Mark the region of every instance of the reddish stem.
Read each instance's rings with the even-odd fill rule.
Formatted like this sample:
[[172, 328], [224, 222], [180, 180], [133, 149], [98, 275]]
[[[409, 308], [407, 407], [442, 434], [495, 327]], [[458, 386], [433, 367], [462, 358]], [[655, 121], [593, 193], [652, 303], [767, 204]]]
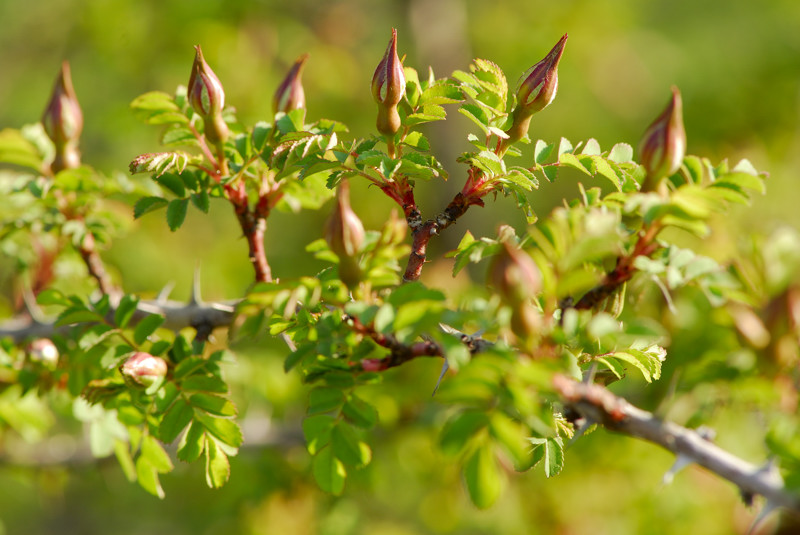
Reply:
[[79, 251], [83, 260], [86, 265], [91, 276], [97, 280], [101, 292], [106, 295], [112, 294], [115, 290], [112, 282], [96, 249], [96, 244], [93, 236], [91, 232], [87, 232], [80, 244]]
[[590, 309], [611, 295], [623, 284], [632, 278], [636, 271], [634, 264], [636, 258], [640, 256], [650, 257], [659, 247], [654, 241], [661, 227], [654, 224], [641, 232], [632, 252], [628, 255], [620, 256], [614, 269], [608, 272], [601, 283], [587, 292], [573, 307], [577, 309]]

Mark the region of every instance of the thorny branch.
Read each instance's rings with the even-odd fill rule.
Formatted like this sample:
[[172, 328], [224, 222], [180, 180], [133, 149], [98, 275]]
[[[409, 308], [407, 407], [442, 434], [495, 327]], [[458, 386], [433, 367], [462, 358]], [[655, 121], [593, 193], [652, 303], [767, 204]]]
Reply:
[[660, 420], [650, 413], [637, 408], [600, 385], [578, 382], [557, 374], [552, 383], [566, 405], [574, 410], [589, 422], [599, 423], [608, 429], [651, 442], [706, 468], [721, 477], [735, 484], [747, 495], [761, 494], [773, 505], [800, 511], [800, 497], [789, 492], [776, 468], [770, 464], [760, 467], [751, 464], [720, 448], [696, 431], [668, 422]]

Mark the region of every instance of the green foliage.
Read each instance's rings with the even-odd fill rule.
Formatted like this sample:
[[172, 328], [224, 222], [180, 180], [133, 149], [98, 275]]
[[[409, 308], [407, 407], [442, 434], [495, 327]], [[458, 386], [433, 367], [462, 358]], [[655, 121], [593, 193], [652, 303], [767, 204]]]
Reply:
[[[175, 469], [170, 444], [180, 462], [201, 463], [208, 487], [221, 488], [232, 476], [231, 461], [244, 441], [231, 381], [222, 370], [235, 359], [208, 338], [213, 327], [231, 327], [231, 343], [247, 346], [274, 337], [286, 345], [283, 370], [300, 377], [308, 393], [302, 428], [311, 473], [322, 491], [344, 495], [348, 479], [372, 463], [372, 431], [385, 425], [385, 401], [375, 394], [375, 385], [394, 380], [389, 371], [422, 357], [439, 358], [444, 366], [431, 411], [442, 424], [437, 441], [441, 455], [459, 467], [468, 495], [477, 508], [489, 508], [500, 499], [511, 469], [522, 472], [540, 466], [547, 478], [561, 474], [579, 423], [566, 411], [552, 380], [557, 376], [600, 383], [619, 382], [621, 390], [636, 391], [672, 372], [673, 343], [693, 327], [668, 316], [681, 310], [713, 312], [712, 335], [698, 351], [700, 364], [686, 365], [686, 384], [697, 387], [745, 376], [757, 384], [749, 395], [761, 402], [769, 380], [786, 381], [798, 357], [788, 346], [795, 340], [800, 240], [794, 235], [754, 246], [743, 261], [732, 262], [706, 253], [694, 239], [708, 239], [733, 205], [747, 205], [764, 190], [764, 177], [746, 159], [732, 166], [688, 154], [677, 171], [651, 187], [628, 142], [603, 150], [594, 138], [575, 144], [563, 137], [553, 142], [509, 137], [517, 105], [500, 66], [478, 58], [468, 69], [441, 80], [405, 66], [406, 92], [400, 108], [401, 127], [394, 136], [356, 138], [337, 120], [308, 121], [304, 106], [245, 127], [229, 107], [222, 115], [231, 135], [213, 143], [181, 86], [173, 95], [156, 91], [137, 97], [130, 106], [140, 121], [161, 129], [160, 142], [167, 151], [143, 154], [130, 162], [130, 174], [147, 174], [150, 178], [103, 177], [85, 164], [52, 172], [53, 146], [40, 127], [0, 132], [0, 162], [21, 168], [2, 184], [4, 216], [0, 247], [15, 256], [47, 314], [54, 317], [50, 338], [58, 351], [57, 363], [33, 358], [34, 350], [5, 341], [0, 359], [2, 386], [12, 396], [63, 394], [71, 400], [73, 417], [88, 424], [93, 456], [115, 455], [126, 478], [162, 499], [161, 477]], [[106, 206], [121, 201], [135, 220], [164, 208], [167, 228], [176, 232], [186, 222], [191, 204], [204, 216], [214, 200], [230, 203], [247, 244], [256, 279], [236, 306], [236, 320], [181, 319], [149, 310], [142, 298], [109, 286], [94, 245], [108, 243], [122, 224]], [[365, 181], [397, 205], [405, 221], [392, 213], [378, 230], [363, 231], [350, 212], [332, 220], [304, 250], [323, 267], [314, 272], [271, 275], [264, 251], [264, 227], [273, 210], [319, 210], [344, 180]], [[475, 278], [467, 291], [433, 277], [420, 282], [429, 240], [498, 193], [512, 197], [530, 224], [525, 230], [502, 225], [495, 236], [475, 236], [469, 229], [453, 252], [453, 275], [477, 277], [473, 264], [487, 264], [489, 283]], [[479, 129], [466, 137], [472, 148], [457, 158], [465, 170], [464, 186], [442, 212], [425, 220], [414, 196], [416, 182], [449, 178], [423, 125], [445, 119], [452, 104]], [[773, 417], [764, 444], [779, 458], [789, 481], [800, 481], [795, 415], [782, 413]], [[42, 274], [42, 242], [54, 258], [69, 250], [99, 284], [99, 295]], [[539, 219], [530, 200], [540, 188], [580, 176], [579, 195]], [[164, 361], [166, 372], [143, 382], [123, 370], [128, 358], [141, 352]], [[334, 235], [349, 220], [352, 251], [337, 249]], [[760, 377], [749, 361], [770, 362], [769, 378]], [[747, 352], [720, 363], [741, 341]], [[179, 314], [201, 306], [197, 296]]]

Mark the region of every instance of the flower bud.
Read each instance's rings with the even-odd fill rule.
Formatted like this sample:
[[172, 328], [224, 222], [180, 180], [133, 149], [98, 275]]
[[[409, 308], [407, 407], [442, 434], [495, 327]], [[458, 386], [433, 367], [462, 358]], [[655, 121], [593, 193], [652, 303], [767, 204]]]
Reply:
[[305, 108], [305, 95], [301, 80], [302, 70], [306, 61], [308, 58], [308, 54], [303, 54], [293, 65], [284, 79], [275, 92], [273, 100], [273, 112], [277, 114], [279, 112], [287, 113], [295, 109], [300, 109]]
[[331, 249], [339, 258], [339, 277], [349, 287], [354, 287], [360, 279], [360, 269], [356, 258], [365, 238], [365, 231], [362, 223], [350, 206], [349, 197], [349, 185], [347, 181], [342, 181], [339, 186], [334, 209], [327, 223], [326, 230], [326, 239]]
[[221, 115], [225, 101], [225, 94], [221, 82], [204, 59], [200, 45], [195, 47], [196, 53], [189, 82], [187, 96], [190, 104], [196, 113], [202, 117], [204, 122], [204, 132], [209, 141], [215, 144], [224, 143], [229, 134], [229, 130]]
[[541, 290], [541, 273], [533, 260], [527, 253], [506, 241], [504, 241], [500, 252], [493, 258], [488, 274], [490, 284], [506, 303], [512, 305], [528, 301]]
[[383, 135], [392, 136], [401, 128], [401, 120], [397, 108], [405, 93], [406, 82], [403, 67], [397, 52], [397, 36], [396, 29], [392, 29], [392, 37], [381, 61], [378, 65], [374, 73], [371, 86], [372, 94], [378, 106], [377, 130]]
[[121, 373], [126, 380], [138, 385], [148, 387], [163, 379], [167, 373], [167, 364], [165, 360], [159, 357], [143, 352], [135, 352], [124, 361], [120, 368]]
[[27, 352], [28, 356], [31, 361], [40, 363], [49, 368], [55, 368], [59, 359], [59, 352], [56, 346], [51, 340], [44, 338], [40, 338], [29, 343], [27, 347]]
[[506, 132], [510, 137], [502, 143], [505, 147], [520, 139], [527, 133], [532, 115], [548, 106], [555, 98], [558, 87], [558, 65], [564, 50], [569, 35], [565, 33], [547, 55], [521, 76], [516, 94], [517, 104], [513, 112], [513, 124]]
[[62, 62], [62, 67], [53, 89], [50, 100], [42, 118], [42, 123], [46, 133], [55, 145], [55, 158], [51, 165], [51, 170], [55, 172], [80, 166], [80, 155], [77, 148], [83, 125], [83, 115], [72, 85], [69, 62]]
[[652, 188], [659, 179], [672, 175], [679, 169], [684, 157], [686, 149], [686, 137], [682, 115], [682, 100], [678, 88], [672, 86], [672, 98], [662, 113], [647, 129], [640, 144], [640, 158], [647, 174], [641, 190], [645, 191]]

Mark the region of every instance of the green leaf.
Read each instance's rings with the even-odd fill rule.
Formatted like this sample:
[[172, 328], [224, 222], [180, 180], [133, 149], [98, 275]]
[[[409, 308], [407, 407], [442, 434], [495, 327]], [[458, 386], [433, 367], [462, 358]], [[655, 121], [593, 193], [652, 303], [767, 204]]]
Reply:
[[190, 198], [192, 202], [198, 209], [207, 214], [209, 210], [210, 204], [209, 196], [207, 191], [203, 190], [198, 193], [192, 193]]
[[345, 417], [355, 425], [362, 428], [369, 429], [375, 426], [378, 420], [378, 413], [375, 407], [354, 394], [350, 394], [347, 398], [343, 407], [342, 411]]
[[35, 297], [38, 304], [43, 306], [50, 305], [68, 306], [71, 302], [60, 290], [49, 288], [42, 291]]
[[169, 227], [171, 231], [176, 231], [183, 223], [187, 213], [189, 198], [185, 198], [183, 199], [175, 199], [170, 202], [167, 208], [166, 218]]
[[311, 415], [328, 412], [338, 409], [344, 401], [344, 395], [341, 389], [326, 387], [318, 387], [310, 391], [309, 400], [308, 414]]
[[206, 435], [204, 427], [199, 421], [194, 421], [183, 436], [180, 442], [177, 452], [178, 459], [185, 462], [193, 462], [198, 459], [205, 449], [206, 441]]
[[177, 174], [171, 173], [165, 173], [159, 176], [154, 176], [153, 179], [157, 183], [170, 191], [178, 197], [184, 197], [186, 192], [184, 182]]
[[160, 197], [149, 196], [139, 199], [136, 203], [134, 209], [134, 218], [138, 218], [149, 212], [157, 210], [165, 207], [169, 204], [167, 200]]
[[332, 416], [324, 414], [317, 414], [319, 415], [310, 416], [304, 419], [302, 425], [304, 435], [309, 453], [313, 455], [317, 454], [319, 451], [330, 443], [332, 430], [337, 420]]
[[489, 127], [489, 119], [483, 108], [474, 104], [463, 104], [458, 111], [467, 117], [482, 129], [485, 133], [489, 134], [488, 125]]
[[148, 434], [143, 437], [141, 447], [140, 458], [145, 458], [149, 464], [153, 466], [158, 473], [165, 473], [169, 472], [173, 469], [173, 465], [168, 455], [156, 438]]
[[174, 123], [188, 123], [188, 118], [183, 114], [171, 95], [163, 92], [153, 91], [141, 95], [134, 100], [131, 105], [136, 116], [148, 124], [154, 125]]
[[576, 169], [587, 175], [592, 176], [592, 172], [583, 165], [577, 156], [569, 152], [566, 152], [559, 155], [559, 164]]
[[115, 324], [121, 328], [126, 328], [136, 310], [139, 301], [138, 297], [130, 295], [125, 295], [120, 301], [115, 311], [114, 318]]
[[228, 457], [214, 439], [207, 441], [207, 446], [205, 450], [206, 456], [206, 482], [210, 488], [219, 488], [225, 485], [230, 476], [230, 466]]
[[120, 439], [116, 439], [114, 445], [114, 452], [122, 470], [129, 482], [133, 482], [137, 480], [136, 468], [130, 450], [129, 444], [125, 441]]
[[220, 416], [235, 416], [237, 412], [236, 408], [230, 400], [219, 396], [201, 393], [190, 396], [189, 401], [192, 406], [205, 410], [207, 412]]
[[544, 469], [546, 477], [552, 477], [559, 474], [563, 467], [564, 460], [563, 453], [563, 440], [559, 437], [552, 437], [548, 438], [530, 438], [529, 441], [535, 446], [533, 458], [534, 465], [543, 460], [544, 462]]
[[136, 473], [137, 479], [141, 487], [148, 492], [153, 495], [163, 499], [165, 495], [160, 483], [158, 476], [158, 472], [156, 469], [145, 456], [141, 455], [136, 459]]
[[613, 148], [609, 151], [608, 158], [609, 160], [616, 163], [627, 163], [633, 161], [633, 150], [631, 146], [627, 144], [623, 143], [619, 143], [611, 147]]
[[313, 463], [313, 472], [315, 479], [322, 490], [334, 495], [339, 495], [343, 492], [346, 475], [346, 470], [344, 464], [334, 456], [331, 447], [326, 447], [319, 452], [314, 458]]
[[263, 121], [259, 121], [253, 127], [252, 140], [253, 148], [259, 153], [263, 152], [267, 140], [272, 130], [271, 125]]
[[334, 455], [347, 465], [355, 467], [361, 467], [367, 465], [371, 459], [371, 451], [368, 445], [358, 439], [352, 427], [346, 423], [340, 422], [333, 427], [331, 435], [331, 445]]
[[220, 377], [209, 375], [193, 375], [184, 379], [181, 383], [182, 390], [188, 392], [194, 391], [209, 392], [224, 394], [228, 392], [228, 386]]
[[235, 421], [229, 419], [212, 416], [201, 410], [195, 410], [195, 419], [201, 423], [210, 433], [219, 439], [224, 443], [237, 448], [241, 445], [243, 439], [241, 429]]
[[446, 455], [453, 457], [461, 454], [468, 445], [471, 438], [488, 426], [489, 421], [485, 412], [472, 410], [468, 410], [458, 414], [445, 425], [442, 431], [439, 442], [442, 452]]
[[490, 417], [489, 426], [491, 436], [501, 445], [511, 457], [517, 470], [524, 470], [530, 467], [532, 458], [528, 441], [526, 439], [526, 428], [518, 422], [516, 422], [500, 411], [494, 411]]
[[24, 137], [20, 130], [7, 128], [0, 131], [0, 162], [29, 168], [36, 172], [41, 172], [43, 162], [43, 158], [33, 143]]
[[484, 444], [475, 451], [467, 461], [464, 467], [465, 482], [472, 502], [481, 509], [485, 509], [493, 505], [500, 495], [502, 483], [498, 467], [489, 444]]
[[133, 333], [135, 343], [140, 345], [144, 343], [150, 335], [151, 335], [164, 323], [165, 319], [163, 316], [156, 314], [150, 314], [138, 322]]
[[104, 317], [96, 312], [80, 307], [74, 307], [66, 310], [59, 316], [55, 324], [57, 326], [69, 325], [77, 323], [104, 323]]
[[422, 151], [426, 151], [430, 150], [430, 146], [429, 142], [425, 136], [421, 132], [411, 131], [406, 137], [403, 141], [404, 144], [411, 146], [417, 149]]
[[172, 442], [176, 439], [180, 432], [188, 426], [192, 420], [193, 415], [193, 411], [191, 407], [184, 399], [179, 399], [174, 403], [164, 415], [159, 426], [159, 435], [162, 441], [167, 444]]

